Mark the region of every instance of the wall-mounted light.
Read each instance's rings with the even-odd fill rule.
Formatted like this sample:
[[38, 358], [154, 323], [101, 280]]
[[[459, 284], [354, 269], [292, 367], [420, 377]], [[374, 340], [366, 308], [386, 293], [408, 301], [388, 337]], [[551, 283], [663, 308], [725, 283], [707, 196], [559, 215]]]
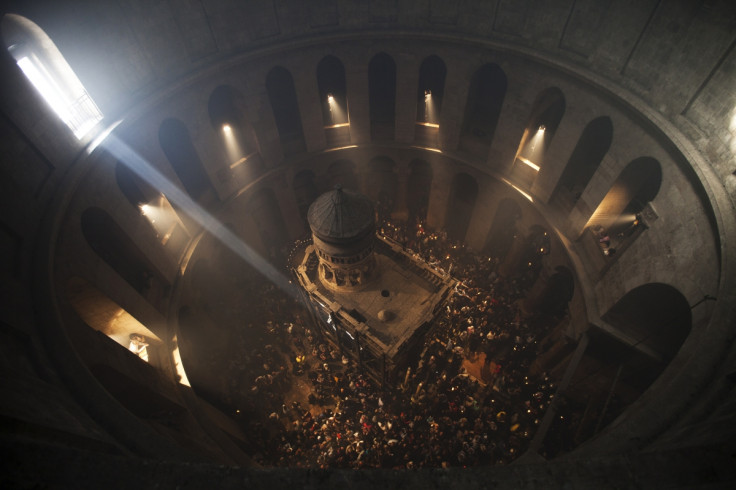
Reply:
[[222, 126], [223, 132], [228, 133], [230, 133], [232, 130], [231, 126], [229, 124], [225, 124]]

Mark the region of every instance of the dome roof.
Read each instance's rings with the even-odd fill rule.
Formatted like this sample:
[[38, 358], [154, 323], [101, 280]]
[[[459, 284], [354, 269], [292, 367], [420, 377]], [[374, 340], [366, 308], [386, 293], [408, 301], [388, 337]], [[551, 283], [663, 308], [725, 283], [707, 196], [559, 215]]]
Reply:
[[375, 215], [372, 202], [365, 196], [349, 190], [344, 190], [339, 183], [334, 190], [324, 193], [313, 202], [308, 211], [308, 221], [313, 233], [323, 240], [330, 241], [346, 242], [352, 239], [360, 238], [373, 231], [375, 226]]

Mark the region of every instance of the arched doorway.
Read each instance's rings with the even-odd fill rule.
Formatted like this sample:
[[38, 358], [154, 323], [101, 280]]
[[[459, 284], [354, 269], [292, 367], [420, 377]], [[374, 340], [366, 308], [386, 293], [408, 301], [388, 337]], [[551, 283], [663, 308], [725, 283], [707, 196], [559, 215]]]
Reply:
[[461, 242], [465, 240], [468, 229], [475, 207], [478, 191], [478, 185], [475, 178], [465, 173], [459, 173], [454, 177], [452, 185], [447, 214], [445, 221], [445, 227], [448, 237], [453, 240]]

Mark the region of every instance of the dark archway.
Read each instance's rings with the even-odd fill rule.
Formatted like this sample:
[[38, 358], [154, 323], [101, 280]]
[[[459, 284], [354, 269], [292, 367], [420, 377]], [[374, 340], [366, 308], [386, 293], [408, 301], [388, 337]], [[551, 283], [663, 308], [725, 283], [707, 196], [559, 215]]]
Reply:
[[611, 146], [613, 134], [613, 125], [610, 118], [606, 116], [602, 116], [588, 123], [582, 133], [549, 200], [565, 212], [569, 213], [587, 186]]
[[369, 96], [371, 131], [371, 137], [375, 140], [393, 140], [395, 127], [396, 83], [396, 65], [393, 59], [386, 53], [379, 53], [372, 58], [369, 65]]
[[602, 319], [631, 338], [635, 342], [651, 349], [662, 356], [666, 361], [674, 357], [689, 334], [692, 326], [692, 315], [687, 299], [675, 288], [669, 285], [660, 283], [650, 283], [638, 287], [628, 292], [620, 299], [603, 315]]
[[212, 189], [210, 181], [185, 125], [180, 120], [169, 118], [163, 121], [159, 129], [159, 143], [168, 160], [188, 194], [196, 200], [202, 197], [208, 190]]
[[507, 88], [507, 77], [501, 68], [496, 64], [490, 63], [481, 67], [473, 74], [467, 96], [459, 145], [460, 149], [485, 158], [490, 148], [498, 124], [503, 103]]
[[145, 195], [141, 187], [138, 177], [125, 165], [118, 161], [115, 165], [115, 176], [118, 187], [130, 204], [140, 212], [140, 207], [149, 201]]
[[484, 249], [485, 253], [492, 257], [503, 260], [510, 249], [517, 231], [516, 222], [522, 218], [521, 208], [515, 200], [510, 198], [506, 198], [501, 200], [494, 216]]
[[315, 181], [315, 174], [310, 170], [303, 170], [295, 175], [293, 182], [293, 190], [301, 218], [306, 222], [307, 220], [307, 214], [309, 207], [319, 194]]
[[269, 254], [270, 260], [279, 260], [284, 257], [281, 256], [281, 250], [287, 243], [289, 236], [281, 211], [278, 201], [273, 190], [266, 188], [261, 188], [251, 197], [248, 203], [248, 207], [255, 222], [261, 236], [262, 242]]
[[368, 167], [365, 178], [366, 195], [374, 200], [379, 221], [389, 218], [396, 206], [396, 202], [398, 186], [398, 177], [395, 170], [396, 165], [392, 159], [384, 156], [379, 156], [374, 158], [368, 163]]
[[407, 206], [410, 224], [417, 223], [425, 223], [429, 205], [433, 174], [431, 165], [427, 162], [423, 160], [413, 160], [409, 166], [410, 172], [407, 181]]
[[298, 101], [292, 76], [288, 70], [280, 66], [276, 66], [269, 71], [266, 78], [266, 88], [284, 153], [287, 155], [305, 151], [306, 149]]
[[465, 173], [460, 173], [455, 176], [453, 180], [446, 219], [445, 220], [446, 224], [445, 228], [450, 239], [458, 241], [464, 241], [473, 214], [478, 193], [478, 185], [475, 178]]
[[130, 237], [112, 218], [108, 213], [99, 208], [93, 207], [85, 210], [81, 216], [81, 222], [82, 232], [87, 242], [94, 252], [134, 289], [143, 296], [154, 287], [155, 283], [163, 282], [156, 270], [136, 244]]

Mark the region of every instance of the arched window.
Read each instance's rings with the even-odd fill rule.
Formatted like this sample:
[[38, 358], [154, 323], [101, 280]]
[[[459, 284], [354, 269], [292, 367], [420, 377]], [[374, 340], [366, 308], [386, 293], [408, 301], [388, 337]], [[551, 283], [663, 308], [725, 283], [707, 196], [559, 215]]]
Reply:
[[410, 172], [407, 181], [407, 206], [410, 225], [422, 223], [426, 221], [430, 198], [433, 175], [432, 169], [430, 164], [423, 160], [414, 160], [409, 164]]
[[650, 202], [655, 199], [661, 185], [662, 174], [659, 162], [651, 157], [641, 157], [632, 161], [624, 168], [586, 224], [586, 228], [590, 231], [593, 237], [597, 238], [603, 253], [608, 256], [623, 252], [624, 247], [628, 246], [646, 226], [643, 220], [642, 213]]
[[342, 62], [334, 56], [330, 55], [323, 58], [317, 66], [317, 77], [319, 96], [322, 108], [323, 119], [328, 147], [349, 145], [350, 141], [350, 131], [345, 71]]
[[474, 211], [478, 190], [478, 185], [476, 179], [465, 173], [460, 173], [455, 176], [453, 180], [446, 219], [445, 220], [446, 224], [445, 228], [450, 239], [458, 241], [464, 241]]
[[436, 54], [424, 59], [420, 67], [417, 94], [417, 124], [415, 134], [415, 140], [421, 145], [435, 147], [439, 145], [438, 137], [439, 133], [439, 121], [444, 93], [445, 78], [447, 70], [443, 61]]
[[298, 101], [292, 76], [288, 70], [277, 65], [268, 72], [266, 79], [266, 88], [284, 153], [288, 155], [307, 150], [304, 138]]
[[395, 121], [396, 83], [396, 66], [394, 61], [387, 53], [379, 53], [372, 58], [369, 65], [369, 95], [371, 130], [371, 139], [382, 140], [390, 140], [394, 139]]
[[507, 77], [503, 71], [498, 65], [490, 63], [482, 66], [473, 75], [468, 92], [459, 145], [460, 149], [485, 158], [488, 154], [498, 123], [504, 98], [507, 88]]
[[40, 27], [28, 19], [14, 14], [6, 14], [2, 21], [2, 34], [6, 47], [26, 77], [47, 103], [79, 140], [85, 137], [103, 119], [103, 115], [72, 69], [56, 46]]
[[551, 88], [544, 91], [538, 96], [519, 145], [511, 172], [512, 180], [526, 187], [531, 186], [543, 164], [544, 156], [553, 138], [565, 111], [565, 97], [558, 88]]
[[227, 85], [223, 85], [214, 89], [208, 101], [208, 110], [212, 126], [216, 133], [222, 138], [228, 159], [227, 164], [232, 169], [253, 159], [258, 153], [258, 145], [252, 125], [244, 118], [240, 110], [241, 100], [240, 94], [233, 88]]
[[159, 129], [159, 143], [171, 165], [188, 194], [195, 200], [200, 198], [206, 192], [211, 189], [210, 181], [196, 150], [186, 127], [180, 120], [169, 118], [163, 121]]
[[593, 176], [611, 145], [613, 134], [613, 126], [610, 117], [604, 116], [593, 120], [586, 126], [575, 147], [550, 199], [559, 207], [566, 212], [570, 212]]

